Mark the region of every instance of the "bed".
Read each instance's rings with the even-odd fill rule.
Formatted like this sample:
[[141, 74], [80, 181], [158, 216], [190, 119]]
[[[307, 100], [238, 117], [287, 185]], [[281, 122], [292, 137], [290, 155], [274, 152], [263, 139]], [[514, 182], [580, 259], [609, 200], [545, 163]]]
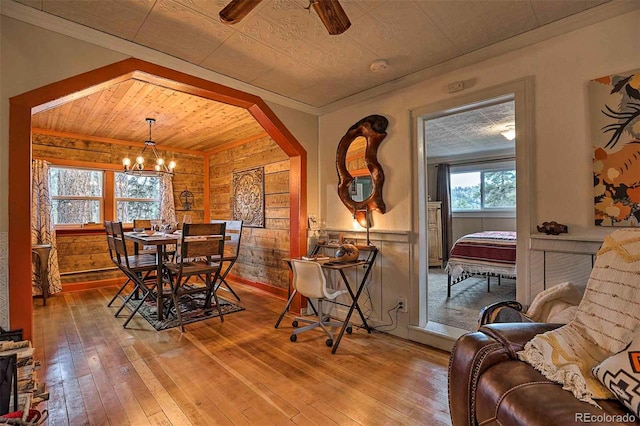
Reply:
[[487, 276], [487, 291], [490, 292], [490, 283], [491, 277], [497, 277], [500, 284], [500, 278], [516, 278], [516, 232], [506, 231], [484, 231], [466, 235], [456, 241], [450, 252], [450, 256], [445, 269], [448, 275], [448, 282], [447, 297], [451, 297], [451, 287], [455, 284], [459, 283], [472, 276]]

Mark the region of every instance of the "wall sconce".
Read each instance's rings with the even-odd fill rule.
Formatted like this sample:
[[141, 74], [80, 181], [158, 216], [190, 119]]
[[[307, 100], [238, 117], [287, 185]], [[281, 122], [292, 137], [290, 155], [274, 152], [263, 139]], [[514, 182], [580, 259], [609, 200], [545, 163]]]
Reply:
[[368, 206], [364, 209], [360, 210], [354, 210], [353, 217], [354, 224], [354, 228], [359, 227], [366, 229], [366, 242], [367, 246], [371, 246], [370, 239], [370, 235], [369, 230], [372, 225], [371, 220], [371, 216], [369, 211]]

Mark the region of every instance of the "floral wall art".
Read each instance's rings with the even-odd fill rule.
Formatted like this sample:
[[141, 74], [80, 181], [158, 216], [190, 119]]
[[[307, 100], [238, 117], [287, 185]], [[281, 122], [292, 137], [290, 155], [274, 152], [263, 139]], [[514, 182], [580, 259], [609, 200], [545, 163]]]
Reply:
[[596, 226], [638, 226], [640, 222], [640, 70], [636, 70], [602, 77], [591, 81], [589, 89], [593, 144], [595, 222]]

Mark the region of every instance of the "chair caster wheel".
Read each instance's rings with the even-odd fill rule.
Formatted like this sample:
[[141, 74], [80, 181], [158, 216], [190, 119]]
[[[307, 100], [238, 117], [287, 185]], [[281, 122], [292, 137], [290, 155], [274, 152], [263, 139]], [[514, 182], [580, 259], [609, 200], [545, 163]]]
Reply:
[[328, 347], [332, 347], [334, 343], [332, 339], [327, 339], [326, 342], [325, 342]]
[[294, 320], [292, 323], [292, 327], [298, 327], [299, 323], [298, 325], [298, 321]]
[[345, 331], [346, 331], [347, 334], [352, 334], [353, 330], [351, 326], [348, 326]]
[[290, 337], [290, 341], [292, 342], [296, 342], [297, 340], [297, 335], [293, 334]]

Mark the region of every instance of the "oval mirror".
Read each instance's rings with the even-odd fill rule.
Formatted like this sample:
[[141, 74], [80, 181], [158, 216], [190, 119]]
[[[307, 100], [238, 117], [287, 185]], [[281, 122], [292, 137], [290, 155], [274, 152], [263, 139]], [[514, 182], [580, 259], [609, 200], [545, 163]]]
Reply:
[[373, 192], [373, 184], [372, 177], [366, 165], [365, 158], [365, 153], [367, 144], [367, 140], [362, 136], [358, 136], [352, 141], [347, 150], [345, 161], [347, 170], [353, 179], [350, 185], [349, 192], [350, 198], [354, 201], [361, 202], [370, 197]]
[[387, 134], [385, 131], [389, 121], [385, 117], [378, 115], [371, 115], [354, 124], [341, 139], [337, 151], [336, 165], [339, 178], [338, 191], [340, 198], [347, 208], [355, 215], [361, 212], [376, 210], [383, 213], [387, 210], [382, 197], [382, 188], [384, 181], [384, 173], [377, 159], [377, 150], [380, 144]]

